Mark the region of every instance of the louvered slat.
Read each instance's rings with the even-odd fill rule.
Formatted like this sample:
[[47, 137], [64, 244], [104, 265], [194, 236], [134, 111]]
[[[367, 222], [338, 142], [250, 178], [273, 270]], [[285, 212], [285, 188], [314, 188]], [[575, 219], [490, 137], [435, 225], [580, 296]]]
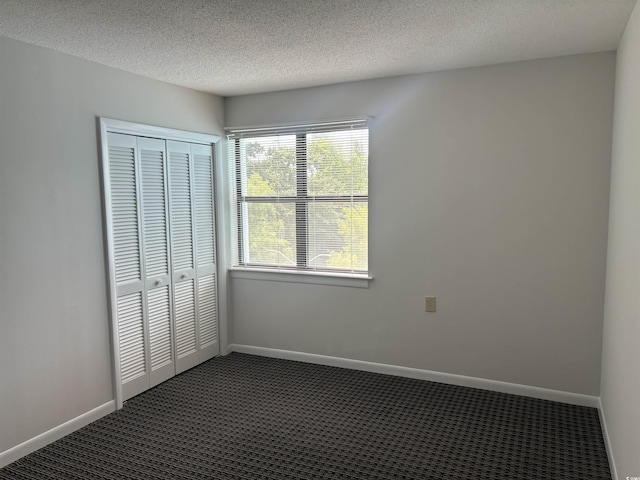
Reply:
[[168, 253], [166, 219], [165, 187], [164, 170], [164, 152], [144, 149], [140, 153], [142, 192], [144, 239], [144, 251], [146, 266], [146, 274], [147, 278], [168, 274]]
[[148, 292], [149, 331], [150, 343], [151, 371], [154, 371], [172, 362], [171, 341], [170, 309], [169, 292], [169, 286], [164, 287], [156, 288]]
[[135, 174], [135, 157], [133, 148], [114, 146], [109, 146], [109, 164], [112, 220], [113, 228], [115, 276], [117, 285], [127, 282], [141, 279], [138, 226], [138, 221]]
[[196, 350], [196, 329], [195, 306], [195, 299], [194, 282], [192, 280], [175, 284], [174, 293], [175, 327], [177, 356], [180, 358], [193, 352]]
[[217, 342], [217, 317], [216, 294], [216, 289], [215, 274], [204, 276], [198, 279], [198, 307], [200, 335], [200, 347], [204, 348], [216, 342]]
[[169, 161], [171, 186], [170, 193], [171, 203], [172, 257], [174, 270], [184, 270], [193, 268], [193, 240], [190, 178], [188, 154], [171, 152]]
[[122, 384], [126, 383], [146, 373], [145, 356], [145, 349], [143, 319], [142, 294], [137, 292], [132, 294], [120, 297], [117, 301], [118, 327], [119, 345], [121, 368]]
[[195, 210], [197, 258], [197, 266], [213, 265], [215, 262], [214, 225], [212, 163], [211, 156], [200, 155], [196, 154], [193, 159], [193, 169], [195, 193]]

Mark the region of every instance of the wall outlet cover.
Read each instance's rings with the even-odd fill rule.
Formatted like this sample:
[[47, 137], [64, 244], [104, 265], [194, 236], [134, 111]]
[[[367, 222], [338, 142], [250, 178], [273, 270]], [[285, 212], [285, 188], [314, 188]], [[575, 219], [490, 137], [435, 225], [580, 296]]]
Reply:
[[426, 297], [425, 298], [425, 311], [428, 312], [436, 312], [436, 297], [434, 296], [428, 296]]

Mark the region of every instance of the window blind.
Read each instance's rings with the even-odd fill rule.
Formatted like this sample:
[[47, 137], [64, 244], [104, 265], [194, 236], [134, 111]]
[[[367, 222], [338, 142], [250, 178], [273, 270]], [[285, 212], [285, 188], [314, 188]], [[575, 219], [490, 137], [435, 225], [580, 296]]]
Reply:
[[368, 126], [366, 120], [228, 131], [229, 157], [232, 161], [233, 204], [236, 208], [235, 222], [236, 244], [234, 264], [240, 267], [362, 274], [368, 272]]

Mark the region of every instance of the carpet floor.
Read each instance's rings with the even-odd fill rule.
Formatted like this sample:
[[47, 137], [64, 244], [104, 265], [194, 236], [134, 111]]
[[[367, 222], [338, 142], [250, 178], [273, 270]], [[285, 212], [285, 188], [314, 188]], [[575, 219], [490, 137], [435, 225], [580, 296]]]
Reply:
[[127, 401], [125, 407], [1, 469], [0, 479], [273, 479], [364, 479], [582, 480], [611, 479], [597, 409], [457, 386], [318, 365], [234, 353], [207, 362]]

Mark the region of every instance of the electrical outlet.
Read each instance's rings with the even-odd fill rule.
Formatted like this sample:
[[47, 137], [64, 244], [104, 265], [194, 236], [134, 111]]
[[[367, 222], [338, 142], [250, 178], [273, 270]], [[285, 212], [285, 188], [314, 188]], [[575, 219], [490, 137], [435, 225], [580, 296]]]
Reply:
[[434, 296], [428, 296], [426, 297], [425, 298], [425, 311], [428, 312], [436, 312], [436, 297]]

